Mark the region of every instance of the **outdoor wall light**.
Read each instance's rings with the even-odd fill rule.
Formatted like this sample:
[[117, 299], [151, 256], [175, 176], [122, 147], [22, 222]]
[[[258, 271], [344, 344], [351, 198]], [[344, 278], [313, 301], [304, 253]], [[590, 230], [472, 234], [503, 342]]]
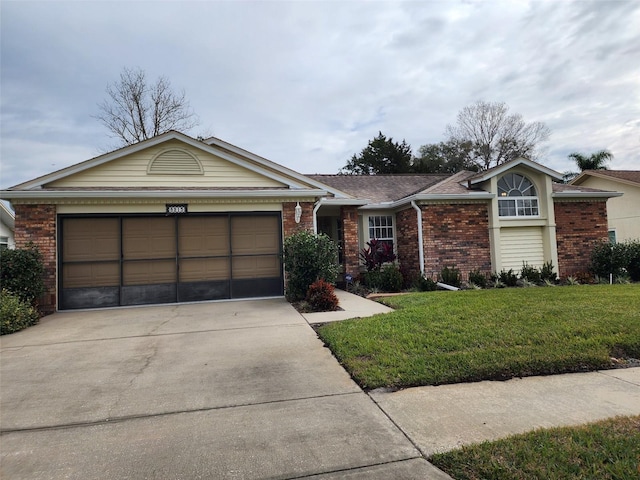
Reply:
[[294, 211], [295, 213], [295, 214], [294, 218], [296, 223], [300, 223], [302, 212], [302, 208], [299, 204], [299, 202], [298, 201]]

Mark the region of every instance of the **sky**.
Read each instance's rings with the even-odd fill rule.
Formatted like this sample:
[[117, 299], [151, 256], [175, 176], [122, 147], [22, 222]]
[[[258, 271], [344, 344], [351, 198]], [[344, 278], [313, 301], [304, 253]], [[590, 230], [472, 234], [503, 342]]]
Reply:
[[559, 172], [577, 169], [567, 155], [572, 152], [591, 153], [605, 148], [613, 153], [612, 169], [640, 169], [640, 2], [636, 0], [528, 1], [302, 1], [22, 1], [0, 0], [0, 188], [6, 188], [105, 153], [118, 144], [95, 117], [108, 84], [117, 81], [123, 68], [142, 68], [150, 81], [165, 75], [175, 91], [184, 91], [201, 124], [189, 132], [191, 136], [215, 136], [301, 173], [336, 173], [380, 132], [396, 141], [406, 140], [416, 154], [421, 145], [444, 141], [446, 125], [455, 123], [458, 111], [478, 100], [507, 103], [510, 113], [520, 113], [526, 122], [543, 121], [552, 132], [538, 161]]

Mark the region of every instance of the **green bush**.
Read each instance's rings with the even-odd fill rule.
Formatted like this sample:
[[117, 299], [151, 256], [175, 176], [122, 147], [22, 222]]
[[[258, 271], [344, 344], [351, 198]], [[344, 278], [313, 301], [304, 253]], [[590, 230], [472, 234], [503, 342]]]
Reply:
[[521, 279], [534, 284], [538, 284], [541, 280], [541, 276], [540, 272], [537, 268], [533, 266], [529, 266], [527, 262], [523, 262], [523, 266], [520, 275]]
[[453, 266], [449, 267], [445, 266], [441, 271], [439, 277], [441, 282], [445, 284], [457, 287], [460, 287], [462, 279], [460, 270]]
[[0, 335], [13, 333], [35, 324], [39, 322], [39, 315], [35, 308], [15, 294], [4, 289], [0, 291]]
[[437, 290], [437, 282], [429, 277], [425, 277], [421, 275], [418, 277], [415, 287], [420, 291], [433, 291]]
[[557, 275], [554, 271], [553, 263], [550, 261], [544, 263], [540, 271], [540, 278], [542, 282], [546, 281], [554, 283], [558, 282], [557, 281]]
[[292, 302], [299, 301], [304, 299], [311, 284], [320, 279], [333, 283], [337, 280], [338, 268], [338, 247], [327, 235], [322, 234], [316, 235], [305, 230], [301, 230], [286, 238], [284, 242], [284, 264], [287, 275], [287, 288], [286, 295], [288, 300]]
[[386, 292], [397, 292], [401, 291], [403, 284], [403, 277], [401, 272], [398, 266], [394, 264], [387, 264], [382, 267], [381, 272], [381, 289]]
[[487, 283], [487, 279], [485, 274], [478, 269], [474, 270], [472, 270], [469, 274], [469, 282], [479, 287], [484, 288], [486, 287]]
[[12, 292], [24, 301], [34, 306], [36, 301], [44, 292], [44, 268], [41, 254], [36, 246], [32, 244], [24, 249], [11, 249], [0, 250], [0, 282], [2, 288]]
[[321, 279], [319, 279], [309, 287], [306, 297], [306, 301], [314, 312], [325, 311], [333, 311], [337, 309], [339, 301], [335, 293], [335, 289], [333, 285]]
[[363, 273], [362, 276], [364, 284], [370, 289], [383, 290], [382, 284], [383, 284], [382, 278], [382, 274], [381, 270], [372, 270]]
[[517, 284], [518, 276], [513, 272], [513, 268], [506, 271], [503, 269], [499, 274], [492, 276], [495, 284], [497, 279], [503, 285], [507, 287], [515, 287]]
[[591, 254], [591, 259], [590, 272], [602, 278], [609, 278], [610, 273], [615, 277], [622, 277], [628, 274], [632, 281], [640, 281], [640, 240], [633, 240], [625, 242], [613, 244], [608, 242], [603, 242], [596, 244]]

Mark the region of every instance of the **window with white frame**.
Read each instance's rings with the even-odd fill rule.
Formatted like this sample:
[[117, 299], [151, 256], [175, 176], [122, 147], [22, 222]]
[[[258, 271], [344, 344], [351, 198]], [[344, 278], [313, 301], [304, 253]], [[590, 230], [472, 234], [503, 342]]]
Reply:
[[8, 249], [8, 237], [4, 236], [0, 236], [0, 250]]
[[389, 215], [368, 216], [369, 234], [369, 238], [372, 239], [382, 240], [389, 243], [393, 244], [393, 217]]
[[535, 187], [529, 179], [517, 173], [509, 173], [498, 179], [498, 205], [500, 217], [527, 217], [539, 215], [539, 206], [537, 194]]

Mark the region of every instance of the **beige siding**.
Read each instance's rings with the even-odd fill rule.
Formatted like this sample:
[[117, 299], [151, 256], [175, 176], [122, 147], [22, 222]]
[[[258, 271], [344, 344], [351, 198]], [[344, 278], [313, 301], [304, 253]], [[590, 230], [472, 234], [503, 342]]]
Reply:
[[[211, 154], [193, 148], [179, 141], [175, 140], [115, 160], [51, 183], [49, 187], [130, 187], [134, 188], [147, 187], [233, 187], [239, 188], [270, 187], [283, 187], [283, 184]], [[172, 175], [148, 173], [150, 162], [163, 152], [172, 151], [176, 149], [182, 150], [191, 154], [201, 163], [204, 173], [200, 175], [194, 175], [192, 170], [185, 169], [185, 175]]]
[[544, 264], [544, 253], [543, 232], [541, 227], [519, 227], [517, 228], [501, 228], [500, 233], [501, 265], [504, 270], [512, 269], [518, 272], [520, 271], [524, 261], [531, 266], [540, 267]]
[[589, 176], [580, 184], [586, 187], [612, 191], [622, 192], [624, 196], [607, 199], [607, 208], [608, 224], [609, 230], [616, 230], [616, 238], [618, 242], [640, 239], [640, 187], [625, 183], [613, 180]]

